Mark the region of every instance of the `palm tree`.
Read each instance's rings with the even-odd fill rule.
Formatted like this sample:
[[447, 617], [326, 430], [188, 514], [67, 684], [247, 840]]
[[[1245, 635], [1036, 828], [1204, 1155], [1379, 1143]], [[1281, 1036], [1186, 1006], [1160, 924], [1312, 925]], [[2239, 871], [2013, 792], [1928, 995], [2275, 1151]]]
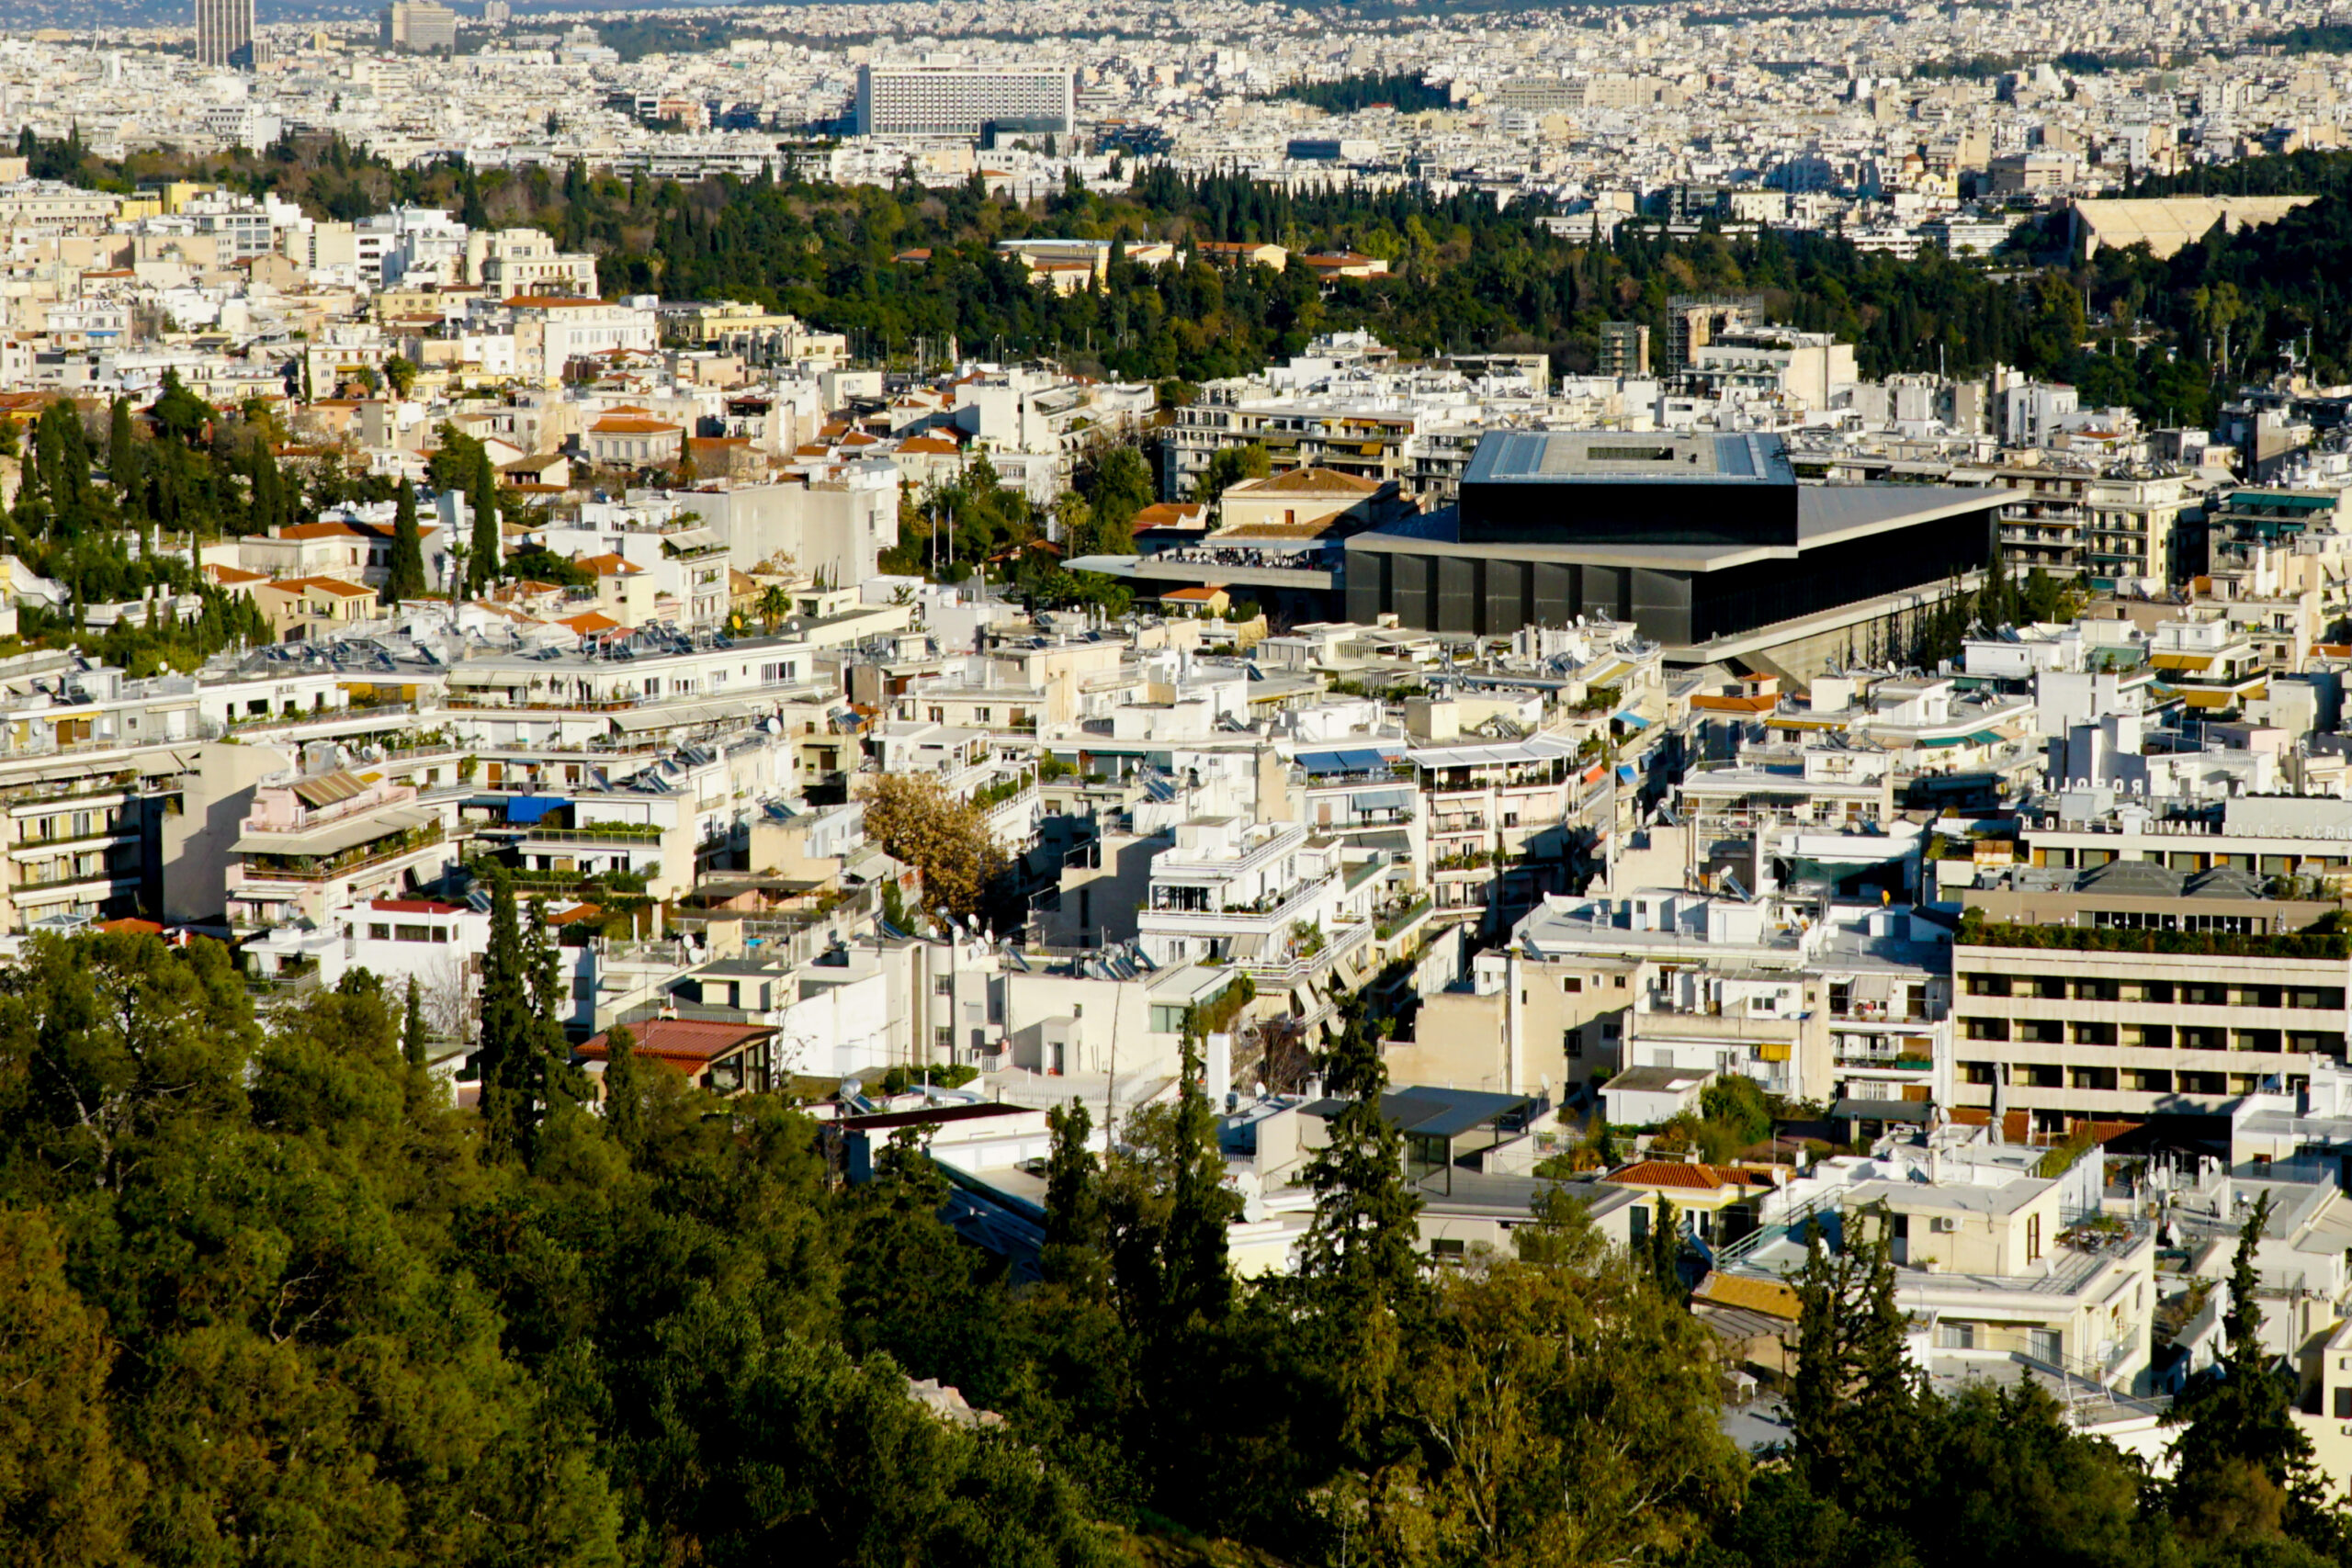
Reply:
[[453, 600], [463, 596], [463, 584], [467, 581], [466, 571], [467, 562], [472, 552], [469, 545], [453, 540], [446, 547], [447, 583]]
[[757, 612], [769, 632], [773, 634], [790, 613], [791, 598], [781, 584], [771, 583], [763, 590], [757, 602]]

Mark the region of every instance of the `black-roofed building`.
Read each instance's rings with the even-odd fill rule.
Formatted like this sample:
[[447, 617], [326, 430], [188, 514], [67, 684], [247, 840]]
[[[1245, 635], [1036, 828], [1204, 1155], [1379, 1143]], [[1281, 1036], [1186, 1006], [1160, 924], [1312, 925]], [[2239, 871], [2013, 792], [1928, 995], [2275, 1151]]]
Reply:
[[1849, 627], [1932, 600], [1987, 563], [2000, 492], [1934, 486], [1800, 484], [1779, 435], [1510, 431], [1487, 434], [1464, 470], [1458, 506], [1355, 536], [1346, 541], [1346, 613], [1361, 623], [1392, 613], [1405, 625], [1443, 632], [1508, 635], [1529, 624], [1564, 624], [1584, 615], [1634, 622], [1667, 646], [1668, 658], [1700, 661], [1763, 651]]

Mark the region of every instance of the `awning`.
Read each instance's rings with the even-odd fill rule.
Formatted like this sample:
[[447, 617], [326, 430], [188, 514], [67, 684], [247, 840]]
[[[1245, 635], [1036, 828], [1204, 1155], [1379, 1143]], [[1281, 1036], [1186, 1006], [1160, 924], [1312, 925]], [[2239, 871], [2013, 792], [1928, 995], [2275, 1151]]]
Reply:
[[1985, 746], [2000, 744], [2004, 738], [1999, 732], [1993, 730], [1979, 730], [1960, 736], [1924, 738], [1919, 743], [1923, 748], [1939, 749], [1970, 745]]
[[2150, 663], [2154, 669], [2183, 671], [2205, 671], [2213, 663], [2213, 656], [2174, 653], [2158, 653], [2151, 657]]
[[1635, 770], [1630, 764], [1620, 764], [1617, 769], [1617, 775], [1621, 782], [1629, 784], [1636, 782], [1637, 776]]
[[1648, 728], [1652, 721], [1636, 713], [1628, 710], [1620, 712], [1612, 716], [1614, 721], [1623, 723], [1637, 731]]
[[1416, 792], [1409, 788], [1363, 789], [1351, 795], [1350, 799], [1355, 808], [1362, 811], [1386, 809], [1409, 810]]
[[1311, 774], [1324, 774], [1385, 771], [1389, 765], [1389, 755], [1378, 750], [1361, 748], [1349, 748], [1300, 752], [1295, 756], [1297, 763]]
[[569, 797], [523, 795], [508, 797], [505, 802], [507, 820], [512, 824], [526, 825], [537, 823], [547, 815], [570, 806]]

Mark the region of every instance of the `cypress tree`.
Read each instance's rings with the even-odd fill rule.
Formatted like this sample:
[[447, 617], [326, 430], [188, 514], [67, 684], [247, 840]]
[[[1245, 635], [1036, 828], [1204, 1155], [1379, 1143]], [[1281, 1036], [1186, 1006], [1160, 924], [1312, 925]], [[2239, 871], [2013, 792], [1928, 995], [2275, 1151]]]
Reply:
[[1668, 1302], [1680, 1303], [1683, 1299], [1683, 1286], [1679, 1269], [1681, 1248], [1679, 1217], [1670, 1201], [1660, 1193], [1647, 1244], [1649, 1271], [1660, 1292]]
[[2255, 1253], [2271, 1215], [2271, 1198], [2262, 1193], [2242, 1227], [2229, 1280], [2230, 1304], [2223, 1320], [2224, 1350], [2217, 1365], [2197, 1380], [2176, 1404], [2166, 1420], [2182, 1427], [2170, 1450], [2175, 1466], [2171, 1509], [2192, 1534], [2221, 1536], [2233, 1531], [2235, 1521], [2265, 1510], [2251, 1495], [2269, 1491], [2286, 1533], [2313, 1547], [2324, 1547], [2329, 1518], [2309, 1438], [2293, 1419], [2293, 1387], [2277, 1370], [2277, 1358], [2263, 1346]]
[[486, 449], [478, 452], [467, 496], [472, 515], [469, 580], [469, 591], [477, 592], [498, 580], [503, 563], [503, 540], [499, 525], [494, 476]]
[[427, 1065], [428, 1046], [418, 981], [413, 974], [407, 981], [402, 1033], [403, 1055], [411, 1066], [421, 1068]]
[[636, 1056], [634, 1032], [617, 1024], [606, 1035], [607, 1063], [603, 1081], [605, 1123], [609, 1136], [625, 1151], [633, 1156], [644, 1146], [645, 1129], [643, 1067]]
[[480, 1104], [489, 1145], [494, 1153], [529, 1160], [536, 1153], [539, 1108], [529, 1061], [534, 1053], [536, 1025], [529, 996], [530, 974], [511, 881], [503, 868], [492, 873], [491, 931], [482, 966], [482, 982], [479, 1003], [480, 1036], [475, 1064], [480, 1081]]
[[1068, 1286], [1091, 1295], [1099, 1294], [1105, 1281], [1102, 1250], [1104, 1226], [1098, 1162], [1087, 1145], [1091, 1130], [1091, 1118], [1082, 1102], [1074, 1097], [1067, 1107], [1049, 1108], [1047, 1114], [1051, 1138], [1046, 1174], [1046, 1222], [1040, 1258], [1041, 1272], [1048, 1282]]
[[420, 597], [427, 591], [413, 487], [402, 479], [397, 485], [394, 531], [388, 577], [382, 592], [385, 603], [394, 603]]
[[141, 457], [136, 438], [131, 401], [126, 395], [114, 400], [111, 409], [107, 457], [108, 472], [116, 492], [119, 512], [128, 520], [144, 514]]

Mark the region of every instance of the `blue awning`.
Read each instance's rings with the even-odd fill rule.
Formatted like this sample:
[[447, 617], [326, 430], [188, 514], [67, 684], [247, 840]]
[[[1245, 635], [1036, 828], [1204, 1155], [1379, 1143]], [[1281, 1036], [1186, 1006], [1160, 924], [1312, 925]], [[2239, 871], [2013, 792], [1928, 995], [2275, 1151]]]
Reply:
[[1388, 754], [1371, 749], [1335, 749], [1297, 753], [1295, 761], [1310, 774], [1385, 772], [1389, 766]]
[[1651, 721], [1629, 710], [1615, 714], [1612, 717], [1638, 731], [1649, 728]]
[[537, 823], [549, 814], [567, 807], [571, 804], [568, 797], [524, 795], [510, 797], [506, 803], [508, 823], [526, 825]]
[[1630, 764], [1620, 764], [1617, 769], [1617, 774], [1621, 782], [1631, 784], [1635, 782], [1637, 776], [1635, 771]]

